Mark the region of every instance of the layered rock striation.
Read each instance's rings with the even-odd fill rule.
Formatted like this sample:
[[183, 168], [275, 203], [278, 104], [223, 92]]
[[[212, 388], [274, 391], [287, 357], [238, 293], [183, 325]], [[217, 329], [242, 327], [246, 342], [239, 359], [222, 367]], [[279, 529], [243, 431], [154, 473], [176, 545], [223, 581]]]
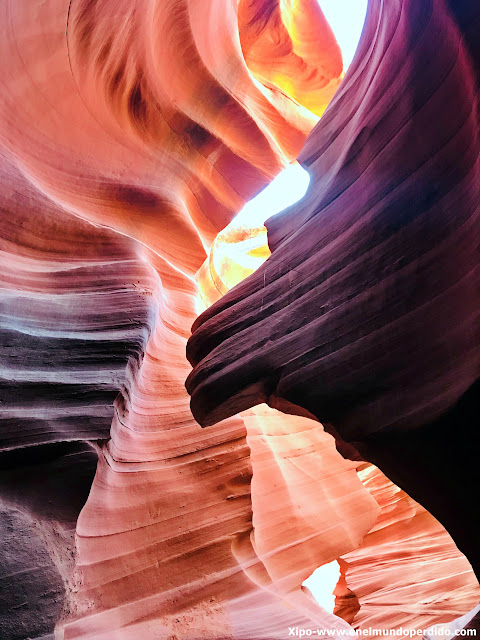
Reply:
[[[22, 543], [17, 547], [20, 576], [13, 570], [11, 548], [0, 574], [7, 594], [1, 628], [3, 637], [44, 637], [58, 615], [57, 638], [154, 638], [273, 637], [286, 632], [288, 624], [348, 625], [320, 608], [300, 589], [301, 582], [323, 561], [354, 547], [376, 519], [377, 507], [349, 467], [336, 456], [345, 499], [338, 511], [327, 490], [321, 499], [330, 510], [338, 540], [323, 552], [325, 533], [312, 528], [305, 540], [297, 539], [306, 515], [287, 518], [296, 511], [295, 493], [303, 493], [305, 483], [300, 476], [284, 494], [290, 559], [281, 573], [275, 554], [287, 552], [277, 540], [271, 550], [260, 531], [253, 539], [251, 482], [252, 465], [244, 421], [237, 416], [209, 432], [202, 432], [191, 415], [184, 381], [189, 371], [184, 347], [196, 314], [197, 286], [193, 276], [205, 259], [210, 243], [242, 205], [297, 155], [318, 117], [286, 93], [285, 75], [292, 75], [290, 90], [321, 112], [339, 83], [342, 69], [340, 50], [316, 3], [285, 4], [281, 18], [278, 2], [265, 3], [257, 18], [225, 2], [58, 2], [29, 6], [8, 1], [2, 7], [2, 60], [0, 118], [2, 201], [2, 347], [6, 364], [2, 372], [2, 511], [10, 537], [15, 526]], [[250, 51], [257, 79], [246, 66], [241, 39], [248, 47], [249, 31], [275, 34], [281, 41], [279, 51]], [[281, 79], [258, 80], [277, 54], [282, 71]], [[307, 48], [293, 42], [289, 33], [303, 24], [302, 33], [311, 33]], [[306, 80], [317, 72], [319, 56], [325, 61], [322, 74], [309, 90]], [[351, 523], [348, 505], [359, 505], [361, 518]], [[323, 437], [318, 425], [309, 426], [313, 445]], [[268, 501], [268, 486], [258, 496], [260, 506]], [[300, 562], [291, 563], [294, 547]]]
[[[1, 524], [8, 542], [0, 574], [6, 597], [2, 602], [1, 637], [19, 640], [48, 636], [56, 619], [56, 637], [71, 640], [282, 638], [295, 626], [348, 630], [351, 616], [338, 617], [318, 606], [301, 585], [316, 567], [357, 549], [385, 506], [367, 488], [318, 422], [261, 407], [202, 431], [193, 419], [184, 382], [190, 370], [184, 351], [199, 305], [197, 270], [204, 300], [212, 301], [251, 269], [249, 264], [228, 259], [213, 285], [203, 286], [221, 263], [210, 253], [211, 269], [202, 267], [212, 243], [246, 201], [301, 152], [306, 137], [329, 102], [342, 77], [342, 56], [316, 2], [187, 0], [147, 1], [79, 0], [28, 4], [11, 1], [1, 4], [0, 145], [2, 287], [0, 295], [2, 340], [1, 403]], [[397, 51], [417, 51], [417, 41], [430, 44], [435, 35], [425, 16], [448, 21], [446, 43], [458, 43], [463, 96], [474, 87], [471, 62], [474, 34], [460, 41], [458, 26], [439, 2], [416, 17], [409, 2], [386, 6], [374, 0], [360, 55], [324, 119], [333, 137], [354, 141], [362, 113], [371, 113], [352, 98], [371, 87], [393, 104], [398, 93], [389, 94], [377, 70], [397, 32]], [[449, 564], [451, 618], [472, 598], [471, 575], [462, 563]], [[368, 589], [379, 592], [347, 558], [357, 578], [350, 586], [368, 621]], [[296, 214], [276, 229], [268, 223], [273, 252], [300, 222]], [[335, 171], [344, 159], [333, 149], [318, 172], [336, 190]], [[414, 556], [419, 591], [433, 597], [422, 550]], [[316, 131], [302, 152], [303, 161], [321, 150]], [[427, 48], [439, 71], [458, 68]], [[351, 166], [358, 172], [362, 153], [364, 136], [355, 147]], [[432, 91], [438, 86], [425, 57], [425, 76]], [[417, 57], [408, 54], [405, 72], [415, 75]], [[225, 407], [225, 388], [218, 384], [216, 400]], [[203, 390], [194, 393], [194, 412], [203, 421], [197, 403]], [[410, 589], [411, 571], [403, 572], [403, 589]], [[419, 527], [417, 537], [427, 541], [431, 529]], [[203, 394], [205, 412], [211, 412], [211, 398]], [[346, 130], [340, 126], [342, 111], [351, 124]], [[267, 254], [253, 241], [256, 258]], [[292, 279], [291, 303], [298, 297]]]
[[385, 2], [371, 1], [359, 50], [338, 92], [306, 142], [298, 159], [312, 177], [305, 199], [266, 222], [271, 256], [258, 270], [203, 313], [195, 323], [187, 352], [194, 369], [187, 380], [192, 412], [204, 427], [261, 403], [323, 422], [347, 455], [372, 461], [444, 524], [479, 576], [478, 533], [469, 525], [478, 515], [476, 488], [480, 480], [476, 458], [478, 450], [479, 304], [479, 126], [480, 10], [474, 2]]
[[360, 440], [372, 433], [413, 429], [434, 419], [453, 406], [479, 376], [478, 329], [478, 79], [478, 13], [473, 3], [399, 2], [391, 5], [372, 1], [359, 53], [329, 108], [308, 139], [298, 159], [312, 177], [305, 199], [266, 222], [271, 258], [251, 276], [204, 313], [195, 324], [187, 355], [196, 366], [188, 381], [194, 415], [204, 426], [259, 402], [279, 398], [304, 408], [323, 421], [331, 421], [348, 441]]

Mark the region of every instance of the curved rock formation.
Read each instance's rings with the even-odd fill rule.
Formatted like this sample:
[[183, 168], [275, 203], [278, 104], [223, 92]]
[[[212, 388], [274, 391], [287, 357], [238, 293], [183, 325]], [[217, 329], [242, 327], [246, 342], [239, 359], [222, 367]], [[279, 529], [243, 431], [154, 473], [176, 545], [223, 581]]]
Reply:
[[[2, 287], [2, 367], [1, 406], [2, 522], [9, 539], [18, 534], [18, 574], [7, 553], [0, 575], [6, 593], [1, 631], [7, 638], [44, 637], [59, 613], [61, 590], [66, 594], [55, 637], [88, 640], [250, 638], [287, 638], [291, 626], [349, 630], [349, 623], [320, 608], [300, 585], [314, 568], [356, 548], [377, 519], [378, 505], [316, 421], [281, 415], [263, 407], [202, 432], [190, 413], [184, 381], [190, 369], [184, 351], [198, 304], [195, 274], [205, 260], [210, 245], [242, 205], [297, 155], [341, 79], [341, 57], [333, 36], [315, 2], [192, 0], [57, 0], [34, 4], [8, 0], [0, 6], [1, 41], [0, 143]], [[425, 583], [421, 560], [416, 564], [419, 584]], [[467, 579], [457, 577], [470, 596]]]
[[375, 0], [370, 5], [360, 49], [337, 94], [303, 148], [298, 160], [312, 176], [309, 190], [303, 201], [266, 222], [271, 257], [253, 274], [200, 316], [194, 324], [187, 355], [194, 368], [187, 381], [193, 415], [204, 427], [263, 402], [288, 412], [309, 415], [329, 425], [343, 450], [346, 442], [381, 468], [444, 523], [479, 575], [478, 533], [469, 526], [478, 514], [476, 491], [480, 478], [476, 459], [478, 450], [480, 288], [478, 264], [479, 230], [479, 128], [480, 10], [477, 3], [434, 0], [418, 3], [407, 0], [391, 3]]
[[[432, 420], [450, 408], [475, 381], [479, 373], [478, 332], [478, 134], [476, 58], [480, 55], [473, 19], [478, 16], [470, 3], [456, 3], [457, 16], [439, 1], [419, 4], [405, 1], [390, 5], [372, 1], [360, 52], [324, 117], [309, 137], [298, 159], [311, 175], [310, 189], [301, 203], [266, 222], [272, 257], [254, 274], [207, 311], [196, 322], [187, 355], [196, 366], [188, 381], [194, 414], [204, 426], [275, 395], [304, 408], [322, 420], [334, 422], [346, 440], [356, 441], [373, 432], [411, 429]], [[460, 30], [465, 21], [465, 36]]]
[[[253, 536], [251, 488], [252, 464], [243, 421], [235, 417], [209, 432], [201, 432], [190, 413], [184, 383], [189, 370], [184, 348], [196, 311], [197, 288], [192, 276], [204, 261], [209, 244], [245, 202], [297, 154], [317, 117], [285, 93], [285, 74], [292, 74], [290, 92], [320, 112], [340, 80], [342, 57], [322, 14], [310, 1], [284, 7], [279, 51], [250, 51], [258, 78], [278, 55], [282, 78], [259, 82], [246, 67], [239, 32], [247, 48], [250, 32], [278, 30], [279, 2], [269, 2], [277, 18], [263, 23], [263, 14], [238, 25], [236, 4], [220, 2], [106, 2], [61, 0], [30, 6], [7, 1], [1, 8], [3, 66], [0, 123], [2, 185], [3, 349], [9, 365], [2, 372], [2, 424], [5, 510], [18, 509], [44, 541], [30, 544], [30, 555], [46, 568], [41, 582], [32, 566], [22, 587], [8, 591], [13, 576], [9, 563], [1, 575], [8, 592], [6, 634], [45, 635], [60, 601], [39, 620], [35, 595], [19, 629], [13, 612], [27, 605], [16, 597], [35, 583], [47, 607], [46, 591], [65, 583], [66, 599], [57, 631], [58, 638], [275, 637], [288, 632], [288, 625], [315, 622], [331, 628], [349, 626], [317, 606], [300, 587], [316, 566], [356, 546], [375, 520], [378, 508], [350, 468], [333, 450], [328, 453], [340, 480], [336, 487], [339, 505], [331, 496], [331, 480], [316, 500], [324, 505], [335, 538], [327, 545], [323, 512], [307, 530], [303, 523], [312, 513], [312, 504], [296, 504], [307, 486], [311, 496], [316, 479], [294, 470], [290, 485], [280, 487], [286, 524], [281, 537], [270, 542], [265, 527], [271, 487], [264, 487], [260, 471], [256, 478], [258, 532]], [[312, 466], [312, 454], [327, 438], [318, 425], [308, 424], [302, 437], [311, 443], [309, 451], [297, 453]], [[300, 28], [320, 33], [322, 45], [294, 43], [289, 34]], [[274, 470], [287, 454], [273, 445], [273, 453], [259, 468]], [[76, 555], [73, 575], [71, 531], [88, 491], [89, 497], [76, 526]], [[316, 71], [320, 54], [325, 63], [321, 78], [309, 88], [306, 81]], [[56, 567], [57, 575], [35, 550], [46, 547]], [[271, 419], [255, 419], [255, 430], [270, 426]], [[92, 485], [93, 466], [97, 453], [100, 459]], [[329, 468], [316, 470], [320, 477], [333, 474]]]
[[[381, 630], [405, 629], [418, 633], [439, 622], [446, 624], [456, 620], [460, 613], [473, 610], [480, 597], [478, 584], [466, 558], [459, 552], [449, 535], [433, 516], [384, 476], [376, 467], [362, 462], [354, 465], [364, 486], [375, 499], [381, 510], [376, 523], [357, 548], [340, 558], [341, 577], [334, 591], [336, 598], [335, 613], [356, 628], [376, 630], [375, 638]], [[247, 229], [240, 215], [215, 240], [208, 259], [198, 273], [201, 294], [208, 307], [220, 298], [226, 290], [238, 283], [267, 259], [268, 251], [266, 229]], [[443, 469], [449, 469], [442, 484], [428, 483], [428, 488], [443, 501], [447, 499], [449, 488], [444, 483], [452, 482], [455, 473], [465, 479], [466, 472], [457, 468], [465, 463], [465, 453], [460, 442], [447, 431], [440, 447], [441, 455], [434, 461]], [[324, 456], [333, 454], [326, 438], [324, 447], [315, 446], [315, 462], [333, 471], [336, 465], [333, 459]], [[427, 468], [427, 455], [434, 445], [430, 440], [426, 445], [427, 450], [409, 450], [410, 464], [406, 471], [415, 477], [415, 459], [419, 458], [422, 465]], [[288, 416], [288, 430], [283, 434], [285, 450], [291, 453], [287, 438], [294, 436], [298, 422], [311, 429], [315, 423], [303, 418]], [[462, 496], [458, 496], [451, 518], [464, 528], [468, 515], [464, 513]], [[344, 456], [357, 459], [359, 454], [350, 444], [337, 440], [337, 447]], [[403, 444], [400, 438], [392, 446], [392, 455], [397, 457]], [[243, 414], [249, 435], [253, 426], [248, 411]], [[254, 414], [267, 417], [265, 404], [254, 409]], [[463, 489], [471, 506], [474, 502], [471, 493], [462, 481]], [[282, 417], [277, 413], [271, 413], [271, 420], [277, 422]], [[436, 440], [442, 436], [441, 425], [437, 423]], [[257, 453], [252, 447], [252, 462]], [[292, 477], [286, 472], [283, 479]], [[318, 477], [323, 484], [326, 479]]]
[[[336, 614], [352, 622], [353, 626], [365, 629], [397, 629], [404, 628], [423, 632], [433, 624], [450, 622], [476, 606], [480, 596], [478, 582], [465, 556], [459, 554], [451, 538], [437, 520], [389, 480], [374, 465], [365, 465], [359, 472], [359, 477], [381, 508], [381, 513], [375, 525], [356, 550], [344, 555], [341, 562], [346, 584], [350, 591], [350, 599], [343, 602], [337, 597]], [[348, 617], [352, 603], [352, 593], [355, 597], [356, 609], [352, 618]]]

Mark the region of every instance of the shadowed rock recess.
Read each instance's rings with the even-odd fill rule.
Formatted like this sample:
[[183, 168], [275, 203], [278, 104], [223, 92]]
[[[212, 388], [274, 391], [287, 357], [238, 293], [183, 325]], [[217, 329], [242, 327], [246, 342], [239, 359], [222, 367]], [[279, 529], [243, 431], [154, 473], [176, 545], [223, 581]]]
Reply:
[[[435, 515], [474, 565], [476, 442], [479, 309], [478, 275], [479, 155], [477, 94], [480, 63], [480, 10], [475, 1], [371, 0], [359, 50], [343, 81], [341, 52], [316, 0], [6, 0], [0, 4], [0, 346], [0, 530], [0, 638], [6, 640], [196, 640], [284, 640], [293, 628], [328, 630], [338, 639], [352, 626], [419, 629], [455, 619], [475, 607], [480, 597], [473, 571]], [[225, 293], [268, 256], [262, 231], [227, 227], [242, 206], [297, 156], [313, 178], [303, 201], [266, 223], [271, 257], [231, 292]], [[320, 606], [302, 584], [316, 568], [337, 559], [341, 568], [334, 614]], [[195, 322], [201, 302], [211, 303], [224, 295]], [[361, 457], [378, 465], [399, 487]]]

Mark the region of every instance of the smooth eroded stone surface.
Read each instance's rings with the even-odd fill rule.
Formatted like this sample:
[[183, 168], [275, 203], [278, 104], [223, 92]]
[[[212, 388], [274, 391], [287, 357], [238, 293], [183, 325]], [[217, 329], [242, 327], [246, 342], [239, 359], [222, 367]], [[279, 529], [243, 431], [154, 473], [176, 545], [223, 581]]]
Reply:
[[[190, 369], [184, 353], [197, 305], [195, 274], [205, 260], [210, 243], [244, 204], [298, 154], [317, 117], [338, 87], [342, 70], [340, 51], [321, 12], [310, 0], [297, 3], [269, 2], [256, 18], [237, 11], [237, 4], [215, 0], [129, 1], [56, 0], [46, 3], [5, 3], [0, 10], [2, 67], [0, 109], [2, 208], [2, 348], [6, 363], [2, 373], [2, 443], [8, 452], [5, 497], [32, 517], [64, 584], [65, 602], [55, 631], [58, 638], [70, 639], [277, 638], [288, 635], [288, 626], [314, 623], [335, 630], [349, 625], [316, 605], [300, 584], [321, 563], [354, 548], [375, 521], [379, 508], [318, 424], [308, 424], [310, 450], [304, 454], [310, 475], [290, 466], [287, 443], [293, 449], [292, 435], [268, 452], [257, 433], [271, 424], [271, 418], [255, 417], [251, 446], [245, 423], [237, 416], [205, 433], [193, 420], [184, 383]], [[319, 514], [307, 537], [300, 535], [313, 509], [296, 503], [306, 490], [332, 474], [331, 463], [340, 475], [338, 510], [329, 488], [315, 498], [330, 514], [328, 526], [340, 534], [326, 546], [325, 518]], [[288, 545], [269, 537], [274, 516], [267, 511], [276, 491], [267, 481], [274, 472], [281, 481]], [[251, 37], [277, 30], [279, 48], [250, 48]], [[314, 448], [324, 449], [329, 465], [314, 467]], [[88, 493], [76, 526], [73, 572], [71, 525]], [[263, 77], [272, 63], [280, 70], [278, 77]], [[90, 466], [97, 452], [100, 460], [92, 483]], [[45, 616], [50, 623], [59, 613], [58, 602]], [[315, 82], [307, 83], [321, 61], [322, 71]], [[58, 489], [57, 499], [45, 504], [45, 496]], [[247, 68], [246, 57], [255, 65], [255, 77]], [[34, 538], [28, 546], [32, 555], [39, 544]], [[253, 508], [260, 524], [254, 536]], [[279, 415], [274, 429], [286, 430]], [[24, 609], [25, 621], [37, 609]], [[259, 459], [254, 489], [250, 484]]]
[[434, 419], [451, 407], [479, 376], [479, 153], [478, 128], [479, 10], [476, 3], [413, 2], [409, 0], [391, 3], [373, 0], [358, 53], [331, 105], [308, 139], [298, 159], [312, 176], [309, 189], [302, 201], [266, 222], [272, 256], [252, 275], [204, 313], [195, 324], [187, 355], [195, 367], [186, 384], [192, 396], [192, 412], [204, 426], [265, 400], [274, 406], [283, 400], [305, 409], [322, 421], [331, 422], [345, 441], [361, 440], [373, 432], [412, 430]]
[[[18, 611], [7, 622], [26, 634], [47, 635], [55, 618], [57, 640], [186, 640], [284, 638], [294, 626], [349, 630], [348, 622], [320, 608], [300, 585], [314, 568], [356, 548], [377, 519], [380, 507], [355, 474], [355, 466], [341, 458], [317, 421], [282, 415], [265, 406], [202, 431], [192, 417], [184, 382], [190, 370], [184, 351], [198, 309], [198, 288], [195, 278], [215, 238], [242, 206], [298, 154], [341, 78], [341, 55], [321, 12], [311, 0], [258, 2], [258, 12], [250, 13], [251, 4], [210, 0], [57, 0], [31, 4], [12, 0], [1, 4], [0, 188], [2, 365], [0, 393], [3, 501], [23, 515], [15, 526], [27, 569], [24, 582], [5, 570], [6, 611]], [[224, 272], [229, 287], [238, 276]], [[26, 598], [20, 602], [13, 581]]]
[[[449, 623], [474, 607], [480, 597], [478, 584], [466, 558], [462, 555], [445, 529], [422, 507], [371, 464], [355, 463], [350, 468], [358, 467], [359, 479], [381, 508], [380, 514], [374, 526], [355, 550], [338, 559], [341, 575], [335, 590], [335, 614], [364, 632], [375, 627], [377, 637], [384, 630], [403, 628], [418, 634], [437, 622]], [[330, 507], [340, 508], [341, 467], [335, 459], [331, 436], [326, 436], [315, 422], [294, 416], [285, 416], [279, 424], [279, 414], [260, 406], [243, 414], [254, 465], [252, 488], [265, 477], [266, 484], [274, 484], [276, 500], [262, 507], [262, 493], [252, 493], [256, 540], [262, 534], [258, 548], [266, 544], [269, 551], [278, 548], [269, 563], [273, 565], [288, 558], [290, 548], [285, 544], [296, 523], [292, 515], [287, 527], [283, 515], [297, 477], [307, 473], [310, 481], [302, 483], [302, 494], [293, 494], [300, 509], [309, 513], [308, 523], [313, 529], [312, 542], [323, 535], [322, 550], [327, 552], [330, 541], [341, 539], [342, 532], [338, 527], [326, 528], [322, 518], [332, 518]], [[467, 461], [461, 439], [468, 437], [469, 425], [465, 411], [456, 417], [456, 438], [452, 439], [451, 429], [438, 424], [417, 442], [418, 450], [413, 449], [411, 442], [402, 443], [400, 436], [388, 444], [393, 458], [399, 455], [399, 446], [407, 447], [410, 463], [405, 472], [414, 477], [414, 465], [428, 470], [435, 464], [444, 470], [442, 481], [427, 479], [429, 492], [437, 501], [449, 503], [453, 496], [454, 506], [449, 518], [468, 530], [469, 514], [477, 484], [468, 469], [475, 466], [475, 450]], [[208, 258], [198, 273], [202, 298], [210, 306], [226, 291], [256, 269], [269, 254], [265, 229], [249, 229], [237, 218], [215, 240]], [[348, 443], [337, 440], [336, 445], [343, 455], [357, 459], [359, 455]], [[324, 491], [335, 497], [334, 504], [326, 504], [320, 499]], [[462, 496], [455, 494], [455, 477], [461, 477]], [[440, 444], [441, 454], [432, 455], [433, 439]], [[292, 549], [295, 567], [300, 557]], [[305, 534], [311, 529], [303, 524], [299, 526]], [[277, 465], [266, 464], [276, 456]], [[425, 481], [416, 476], [415, 486]]]
[[396, 629], [402, 628], [416, 631], [425, 630], [433, 624], [450, 622], [474, 607], [480, 599], [480, 588], [467, 560], [458, 550], [451, 538], [437, 520], [420, 505], [393, 484], [374, 465], [364, 465], [359, 471], [359, 477], [381, 508], [381, 513], [375, 525], [367, 535], [357, 549], [343, 556], [341, 563], [345, 575], [346, 585], [355, 598], [358, 609], [349, 619], [349, 602], [337, 608], [336, 613], [349, 620], [355, 628]]
[[[338, 92], [306, 142], [298, 160], [310, 172], [310, 188], [302, 201], [266, 222], [271, 256], [252, 274], [204, 312], [195, 323], [186, 353], [194, 368], [187, 381], [193, 415], [205, 427], [265, 402], [290, 414], [307, 415], [325, 423], [346, 455], [376, 462], [384, 472], [430, 509], [446, 526], [479, 575], [478, 532], [471, 524], [478, 515], [478, 404], [480, 287], [478, 262], [480, 202], [479, 151], [480, 10], [476, 2], [371, 1], [360, 49]], [[382, 514], [392, 513], [392, 528], [379, 523], [354, 559], [365, 563], [364, 584], [357, 565], [343, 561], [336, 611], [353, 624], [421, 629], [433, 623], [432, 616], [447, 622], [472, 609], [479, 597], [475, 577], [447, 534], [420, 506], [410, 502], [411, 515], [406, 522], [400, 508], [381, 500]], [[221, 275], [212, 253], [209, 272], [213, 283]], [[400, 491], [383, 477], [386, 493]]]

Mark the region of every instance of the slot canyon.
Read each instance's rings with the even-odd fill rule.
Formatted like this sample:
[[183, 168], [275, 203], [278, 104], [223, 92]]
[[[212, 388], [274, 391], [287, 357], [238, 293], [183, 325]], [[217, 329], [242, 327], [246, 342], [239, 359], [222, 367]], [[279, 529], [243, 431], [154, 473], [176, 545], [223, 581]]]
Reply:
[[[283, 640], [289, 637], [391, 637], [394, 630], [440, 640], [459, 630], [480, 632], [478, 492], [480, 329], [480, 4], [475, 0], [369, 0], [361, 38], [352, 62], [345, 70], [337, 38], [318, 0], [1, 0], [0, 5], [0, 277], [0, 640]], [[303, 198], [262, 222], [248, 223], [238, 213], [286, 168], [301, 165], [311, 180]]]

